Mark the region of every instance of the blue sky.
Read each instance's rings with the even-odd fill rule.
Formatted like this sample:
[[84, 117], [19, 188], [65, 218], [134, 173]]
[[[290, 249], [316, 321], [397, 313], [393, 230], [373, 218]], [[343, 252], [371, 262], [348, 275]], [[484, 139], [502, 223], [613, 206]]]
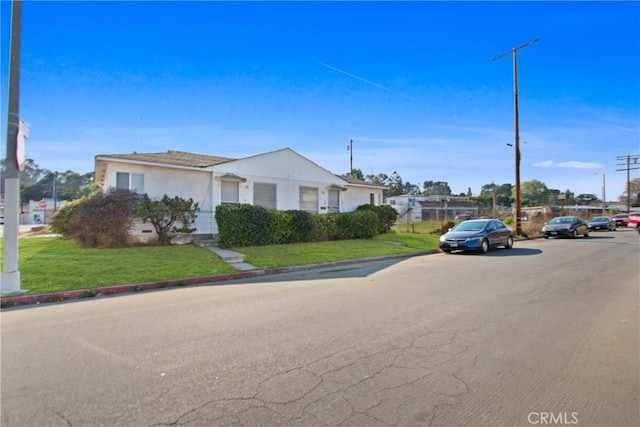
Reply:
[[[615, 199], [623, 192], [627, 174], [619, 171], [617, 156], [640, 154], [640, 2], [183, 2], [84, 2], [24, 1], [23, 7], [20, 117], [31, 126], [26, 155], [42, 167], [60, 171], [91, 172], [95, 154], [180, 150], [238, 158], [289, 147], [337, 174], [349, 172], [349, 140], [353, 138], [353, 165], [367, 174], [398, 172], [403, 180], [422, 186], [422, 181], [447, 181], [454, 193], [479, 192], [484, 183], [514, 183], [514, 151], [506, 144], [514, 141], [512, 56], [492, 62], [493, 58], [538, 37], [540, 41], [518, 52], [518, 75], [522, 182], [537, 178], [551, 188], [601, 196], [603, 173], [606, 177], [607, 199]], [[5, 153], [10, 2], [1, 1], [2, 60], [2, 158]]]

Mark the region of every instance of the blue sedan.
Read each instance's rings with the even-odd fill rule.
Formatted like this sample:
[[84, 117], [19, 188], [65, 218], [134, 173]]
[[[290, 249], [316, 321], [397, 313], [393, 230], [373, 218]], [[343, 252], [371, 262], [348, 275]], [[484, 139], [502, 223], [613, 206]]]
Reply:
[[502, 221], [495, 219], [476, 219], [462, 222], [449, 230], [446, 234], [442, 235], [439, 240], [439, 246], [442, 251], [446, 253], [457, 250], [485, 253], [491, 248], [496, 247], [503, 246], [508, 249], [512, 249], [514, 240], [512, 229], [505, 225]]

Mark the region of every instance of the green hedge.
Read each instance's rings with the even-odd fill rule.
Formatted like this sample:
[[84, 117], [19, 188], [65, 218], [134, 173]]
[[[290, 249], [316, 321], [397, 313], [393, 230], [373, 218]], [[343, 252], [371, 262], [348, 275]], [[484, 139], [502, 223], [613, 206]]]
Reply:
[[380, 220], [376, 212], [364, 210], [346, 213], [339, 213], [320, 215], [298, 210], [279, 211], [269, 210], [262, 207], [244, 204], [242, 205], [221, 205], [216, 208], [215, 219], [218, 226], [218, 244], [223, 247], [259, 246], [264, 245], [347, 239], [358, 239], [371, 238], [378, 234]]
[[370, 211], [375, 213], [378, 217], [378, 234], [383, 234], [389, 232], [397, 220], [398, 215], [398, 211], [392, 207], [387, 205], [381, 206], [377, 206], [369, 204], [365, 204], [358, 207], [355, 211]]

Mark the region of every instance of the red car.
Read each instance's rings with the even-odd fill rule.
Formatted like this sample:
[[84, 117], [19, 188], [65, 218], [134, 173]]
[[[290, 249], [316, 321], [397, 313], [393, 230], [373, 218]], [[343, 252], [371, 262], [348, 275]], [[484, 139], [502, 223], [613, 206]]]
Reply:
[[612, 217], [615, 222], [617, 227], [623, 227], [628, 225], [628, 221], [629, 215], [627, 214], [617, 214]]
[[636, 212], [634, 213], [630, 213], [629, 215], [627, 227], [629, 227], [640, 230], [640, 212]]

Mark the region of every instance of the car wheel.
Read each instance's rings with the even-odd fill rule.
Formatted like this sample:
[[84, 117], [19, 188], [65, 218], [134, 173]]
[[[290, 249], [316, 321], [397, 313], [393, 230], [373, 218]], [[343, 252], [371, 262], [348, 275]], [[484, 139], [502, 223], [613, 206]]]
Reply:
[[485, 239], [481, 242], [480, 251], [483, 255], [484, 254], [488, 252], [489, 248], [489, 243], [487, 239]]
[[543, 235], [544, 240], [545, 239], [549, 239], [549, 236], [547, 235]]
[[505, 244], [505, 248], [507, 249], [511, 249], [513, 246], [514, 241], [512, 236], [509, 236], [507, 239], [507, 243]]
[[577, 232], [576, 230], [572, 230], [570, 234], [571, 236], [571, 238], [575, 239], [577, 236]]

